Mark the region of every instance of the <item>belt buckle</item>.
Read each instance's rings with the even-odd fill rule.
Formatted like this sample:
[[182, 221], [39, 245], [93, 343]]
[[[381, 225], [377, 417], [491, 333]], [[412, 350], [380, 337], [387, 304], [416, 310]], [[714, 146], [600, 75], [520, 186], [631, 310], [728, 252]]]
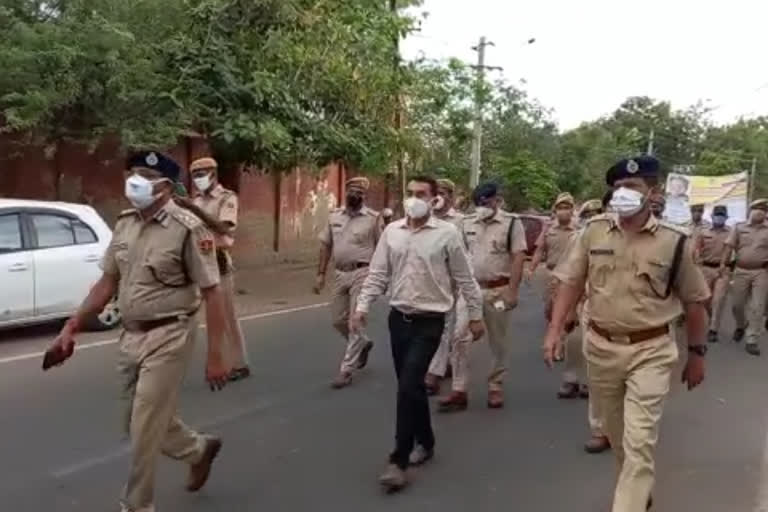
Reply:
[[631, 340], [631, 336], [628, 334], [620, 334], [614, 335], [612, 334], [610, 338], [612, 342], [628, 345], [632, 343]]

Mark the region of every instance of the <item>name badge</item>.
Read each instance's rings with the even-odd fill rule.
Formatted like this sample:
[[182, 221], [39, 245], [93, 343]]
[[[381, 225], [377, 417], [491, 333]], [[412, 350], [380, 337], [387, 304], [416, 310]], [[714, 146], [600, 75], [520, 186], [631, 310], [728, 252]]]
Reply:
[[333, 225], [332, 223], [332, 227], [339, 228], [343, 227], [343, 224], [334, 223]]
[[614, 255], [614, 250], [612, 249], [591, 249], [589, 252], [590, 255]]

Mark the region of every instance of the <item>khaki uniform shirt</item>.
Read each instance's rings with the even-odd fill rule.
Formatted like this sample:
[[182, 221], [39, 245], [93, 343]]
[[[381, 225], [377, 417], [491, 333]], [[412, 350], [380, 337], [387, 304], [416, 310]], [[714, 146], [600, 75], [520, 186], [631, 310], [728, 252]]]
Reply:
[[[523, 223], [515, 216], [499, 209], [496, 214], [488, 221], [481, 220], [475, 213], [465, 217], [462, 223], [462, 233], [465, 239], [471, 256], [472, 266], [476, 278], [480, 281], [490, 281], [510, 276], [510, 270], [512, 255], [527, 250], [527, 245]], [[511, 241], [511, 247], [508, 247], [508, 235], [510, 224], [514, 221], [514, 225]]]
[[555, 222], [555, 224], [551, 225], [540, 234], [535, 246], [541, 248], [543, 260], [546, 264], [547, 268], [553, 270], [567, 250], [578, 228], [573, 224], [565, 226], [561, 226]]
[[368, 312], [374, 299], [384, 293], [390, 284], [390, 305], [406, 314], [433, 312], [446, 313], [454, 306], [454, 284], [466, 300], [470, 320], [482, 320], [482, 297], [480, 289], [473, 277], [471, 267], [459, 233], [453, 225], [431, 216], [424, 226], [416, 230], [410, 229], [405, 218], [390, 223], [384, 232], [374, 254], [368, 275], [358, 298], [357, 312]]
[[216, 260], [214, 236], [198, 218], [171, 200], [150, 219], [144, 220], [137, 210], [127, 210], [119, 216], [111, 242], [102, 261], [104, 273], [119, 277], [118, 305], [125, 321], [144, 321], [194, 313], [200, 305], [200, 289], [206, 289], [219, 284], [219, 272]]
[[204, 193], [199, 194], [193, 199], [193, 203], [199, 207], [205, 212], [220, 221], [231, 224], [230, 232], [225, 235], [214, 234], [217, 248], [224, 251], [228, 263], [231, 267], [232, 261], [229, 251], [234, 244], [234, 233], [237, 226], [238, 218], [238, 199], [235, 193], [225, 188], [218, 183], [215, 187]]
[[377, 212], [365, 206], [358, 212], [348, 212], [346, 208], [338, 209], [330, 214], [328, 227], [320, 233], [319, 239], [324, 244], [332, 248], [334, 261], [337, 267], [343, 267], [360, 263], [366, 263], [370, 262], [383, 228], [383, 220]]
[[651, 216], [640, 232], [628, 237], [620, 227], [618, 217], [608, 213], [591, 219], [561, 263], [555, 268], [554, 275], [566, 284], [577, 285], [585, 278], [590, 318], [604, 329], [616, 334], [626, 334], [669, 324], [683, 314], [683, 303], [701, 302], [709, 298], [710, 292], [701, 270], [694, 262], [691, 239], [686, 239], [678, 272], [669, 297], [664, 299], [677, 242], [682, 233], [681, 229], [664, 223]]
[[764, 223], [755, 225], [748, 223], [738, 223], [731, 232], [731, 235], [726, 243], [735, 250], [737, 266], [741, 266], [749, 268], [758, 268], [768, 262], [768, 224]]
[[199, 207], [208, 214], [223, 222], [231, 224], [231, 229], [228, 235], [216, 237], [217, 247], [222, 248], [230, 248], [234, 241], [233, 235], [238, 222], [238, 199], [235, 193], [225, 188], [222, 185], [218, 184], [208, 192], [197, 195], [193, 200], [194, 204]]
[[452, 224], [459, 229], [461, 229], [461, 225], [465, 216], [453, 208], [450, 208], [449, 210], [442, 215], [435, 215], [441, 220], [443, 220]]
[[698, 244], [698, 260], [702, 263], [715, 264], [719, 265], [726, 249], [726, 245], [731, 235], [732, 229], [726, 225], [721, 228], [708, 227], [700, 230], [697, 238]]

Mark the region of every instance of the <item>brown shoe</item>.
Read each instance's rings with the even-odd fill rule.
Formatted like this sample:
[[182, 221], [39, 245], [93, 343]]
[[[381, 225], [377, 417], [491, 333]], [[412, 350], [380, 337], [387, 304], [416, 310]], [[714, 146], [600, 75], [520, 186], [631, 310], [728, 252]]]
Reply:
[[573, 399], [578, 397], [580, 391], [579, 384], [575, 383], [570, 383], [564, 382], [559, 389], [557, 393], [557, 397], [561, 399]]
[[379, 483], [384, 487], [387, 492], [395, 492], [404, 488], [408, 483], [407, 477], [404, 470], [403, 470], [394, 464], [389, 464], [384, 472], [379, 479]]
[[332, 388], [336, 389], [340, 389], [344, 388], [348, 386], [352, 383], [352, 377], [351, 373], [341, 372], [331, 384]]
[[441, 378], [437, 375], [431, 373], [427, 373], [425, 380], [425, 384], [428, 396], [432, 396], [436, 395], [440, 393], [441, 382]]
[[498, 409], [503, 407], [504, 403], [503, 392], [500, 390], [489, 390], [487, 402], [487, 406], [492, 409]]
[[190, 467], [190, 471], [186, 488], [189, 492], [195, 492], [201, 489], [205, 484], [209, 477], [213, 461], [217, 456], [222, 447], [222, 443], [220, 439], [216, 438], [210, 438], [206, 440], [206, 444], [203, 455], [200, 461]]
[[594, 435], [585, 443], [584, 448], [587, 453], [593, 454], [597, 454], [602, 453], [610, 449], [610, 444], [607, 437], [603, 436], [598, 436]]
[[466, 392], [456, 391], [452, 391], [450, 394], [439, 399], [438, 404], [438, 412], [457, 412], [466, 410], [468, 406], [468, 398]]

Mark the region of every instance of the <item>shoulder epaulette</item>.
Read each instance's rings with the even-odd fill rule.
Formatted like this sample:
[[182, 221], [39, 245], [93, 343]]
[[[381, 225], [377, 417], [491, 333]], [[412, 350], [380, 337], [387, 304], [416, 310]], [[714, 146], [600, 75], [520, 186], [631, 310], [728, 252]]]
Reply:
[[200, 219], [190, 212], [182, 208], [175, 208], [169, 210], [170, 216], [178, 222], [190, 230], [198, 228], [204, 224]]
[[119, 219], [125, 217], [133, 216], [138, 214], [138, 210], [136, 209], [127, 209], [120, 212], [117, 217]]
[[685, 227], [675, 224], [664, 221], [661, 221], [657, 224], [661, 227], [685, 236], [691, 236], [691, 231]]

